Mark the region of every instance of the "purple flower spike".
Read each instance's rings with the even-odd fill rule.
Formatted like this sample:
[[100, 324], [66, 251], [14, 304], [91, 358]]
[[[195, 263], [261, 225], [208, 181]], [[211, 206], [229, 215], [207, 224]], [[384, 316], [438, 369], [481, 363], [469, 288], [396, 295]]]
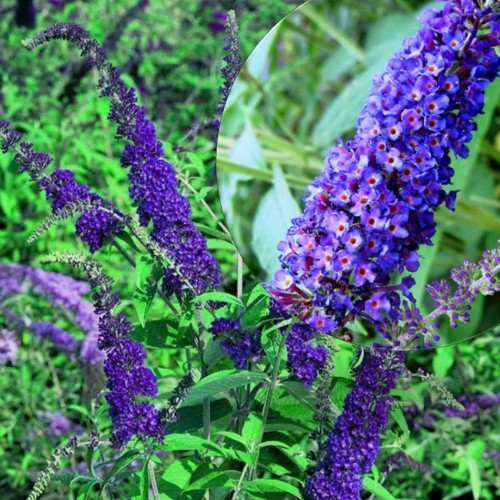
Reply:
[[0, 329], [0, 364], [15, 363], [17, 359], [18, 353], [18, 349], [17, 338], [15, 333], [6, 329]]
[[362, 489], [362, 474], [368, 473], [379, 453], [380, 432], [387, 426], [389, 419], [388, 413], [392, 403], [390, 393], [403, 369], [404, 353], [367, 349], [361, 364], [356, 370], [356, 378], [351, 391], [345, 400], [343, 412], [338, 418], [326, 444], [325, 455], [313, 471], [312, 470], [304, 488], [305, 498], [313, 500], [326, 498], [348, 500], [359, 500]]
[[[162, 144], [157, 138], [154, 124], [146, 118], [146, 109], [138, 105], [135, 90], [124, 85], [117, 68], [108, 62], [105, 50], [93, 39], [85, 29], [77, 25], [57, 23], [33, 37], [26, 45], [30, 49], [50, 40], [57, 39], [67, 40], [77, 46], [90, 65], [98, 70], [101, 77], [98, 84], [101, 97], [110, 97], [112, 102], [109, 118], [118, 125], [117, 136], [128, 140], [121, 159], [122, 166], [130, 169], [128, 176], [130, 182], [129, 193], [137, 207], [140, 223], [145, 226], [152, 222], [152, 237], [173, 261], [173, 266], [166, 270], [163, 284], [164, 292], [182, 294], [186, 292], [199, 294], [210, 288], [217, 288], [220, 284], [220, 275], [218, 265], [207, 249], [206, 240], [191, 221], [191, 210], [188, 200], [177, 190], [178, 184], [175, 167], [166, 160]], [[91, 248], [99, 246], [102, 238], [107, 235], [106, 221], [93, 217], [92, 221], [80, 220], [80, 228], [84, 230], [91, 226], [96, 227], [99, 234], [86, 240]], [[73, 191], [70, 180], [64, 189]]]
[[91, 192], [88, 186], [79, 183], [74, 179], [74, 175], [71, 171], [58, 169], [48, 175], [44, 174], [44, 170], [51, 164], [52, 158], [47, 154], [33, 151], [33, 145], [27, 142], [21, 142], [22, 136], [5, 121], [0, 121], [0, 130], [1, 150], [5, 153], [12, 149], [15, 153], [14, 159], [19, 165], [19, 172], [29, 171], [32, 182], [37, 182], [39, 188], [45, 192], [46, 198], [50, 201], [53, 214], [67, 218], [80, 211], [80, 216], [76, 223], [76, 233], [89, 247], [90, 251], [94, 252], [104, 245], [113, 235], [119, 233], [123, 228], [123, 217], [119, 212], [108, 207], [100, 196]]
[[[500, 12], [492, 10], [491, 4], [483, 8], [478, 0], [449, 0], [440, 11], [426, 11], [422, 18], [423, 26], [415, 37], [405, 40], [402, 49], [391, 58], [384, 73], [375, 77], [370, 95], [360, 114], [354, 139], [344, 144], [340, 141], [328, 154], [323, 171], [308, 188], [303, 216], [294, 219], [285, 241], [279, 244], [281, 269], [267, 289], [276, 301], [287, 311], [322, 331], [337, 332], [355, 316], [377, 323], [393, 313], [391, 304], [399, 305], [401, 291], [412, 300], [407, 286], [388, 286], [392, 273], [417, 270], [419, 245], [430, 245], [435, 231], [434, 211], [442, 204], [453, 211], [456, 191], [445, 192], [442, 187], [452, 183], [451, 153], [464, 158], [468, 155], [467, 145], [476, 126], [473, 120], [483, 109], [485, 88], [499, 75], [500, 59], [495, 49], [500, 44], [499, 27]], [[331, 259], [332, 265], [326, 265], [325, 256]], [[327, 331], [324, 318], [330, 318]]]

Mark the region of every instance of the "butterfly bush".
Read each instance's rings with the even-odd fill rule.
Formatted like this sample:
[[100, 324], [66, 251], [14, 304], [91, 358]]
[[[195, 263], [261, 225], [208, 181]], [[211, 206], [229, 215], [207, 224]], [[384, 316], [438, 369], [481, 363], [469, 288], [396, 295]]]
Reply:
[[362, 490], [362, 474], [368, 473], [379, 452], [380, 433], [388, 424], [389, 419], [388, 412], [392, 403], [390, 394], [403, 370], [404, 353], [400, 351], [373, 350], [367, 349], [363, 351], [363, 361], [355, 371], [355, 380], [351, 391], [345, 399], [343, 411], [336, 421], [326, 443], [323, 458], [311, 472], [304, 488], [305, 497], [312, 500], [322, 498], [338, 498], [344, 500], [357, 500]]
[[[124, 167], [129, 167], [130, 194], [137, 207], [140, 223], [145, 226], [152, 222], [151, 238], [168, 261], [162, 287], [166, 294], [174, 292], [180, 295], [201, 293], [220, 284], [218, 264], [208, 251], [205, 239], [192, 223], [189, 201], [177, 190], [178, 183], [174, 166], [165, 160], [162, 144], [157, 139], [154, 125], [145, 116], [145, 108], [138, 106], [135, 91], [122, 82], [119, 71], [107, 61], [105, 52], [81, 26], [58, 23], [43, 31], [25, 44], [30, 49], [53, 39], [65, 39], [79, 47], [88, 64], [100, 72], [99, 86], [101, 96], [111, 98], [110, 119], [118, 124], [117, 136], [128, 139], [120, 161]], [[151, 371], [142, 366], [145, 359], [145, 348], [127, 338], [132, 327], [123, 314], [114, 315], [112, 311], [119, 302], [118, 296], [111, 294], [105, 277], [90, 275], [90, 284], [102, 288], [94, 293], [95, 311], [99, 318], [99, 334], [96, 345], [107, 353], [105, 368], [108, 381], [110, 413], [115, 429], [112, 441], [116, 447], [124, 446], [133, 436], [161, 438], [164, 434], [158, 411], [149, 403], [138, 403], [137, 396], [154, 396], [156, 392], [156, 379]], [[48, 154], [34, 151], [33, 145], [22, 140], [21, 134], [4, 121], [0, 125], [0, 134], [3, 152], [13, 150], [21, 171], [28, 171], [32, 180], [36, 181], [51, 203], [53, 215], [65, 218], [77, 212], [81, 213], [76, 223], [76, 234], [88, 245], [90, 252], [95, 252], [123, 230], [129, 219], [83, 184], [78, 183], [70, 170], [57, 169], [47, 176], [44, 172], [53, 160]], [[83, 353], [92, 357], [83, 345]], [[106, 292], [102, 292], [104, 282]]]
[[[108, 62], [104, 49], [95, 41], [91, 39], [87, 31], [78, 25], [57, 23], [36, 35], [25, 45], [30, 49], [53, 39], [67, 40], [77, 46], [88, 63], [99, 71], [100, 77], [98, 85], [101, 97], [110, 97], [112, 102], [109, 118], [118, 124], [117, 136], [126, 138], [129, 142], [125, 147], [121, 159], [122, 166], [130, 169], [128, 177], [130, 183], [129, 192], [133, 201], [137, 206], [140, 223], [146, 227], [151, 221], [153, 226], [151, 237], [171, 257], [173, 265], [166, 268], [163, 288], [170, 293], [174, 291], [180, 294], [187, 292], [186, 283], [198, 294], [220, 285], [220, 276], [217, 262], [208, 252], [205, 239], [195, 227], [191, 219], [191, 210], [189, 202], [178, 190], [178, 182], [174, 166], [165, 160], [163, 146], [157, 138], [155, 127], [145, 116], [146, 109], [138, 105], [135, 90], [126, 86], [121, 79], [119, 70]], [[109, 233], [108, 220], [101, 216], [96, 220], [91, 219], [82, 223], [90, 233], [96, 224], [98, 229], [105, 226]], [[99, 242], [95, 242], [95, 250], [99, 247]]]
[[457, 192], [442, 189], [452, 181], [451, 153], [466, 159], [468, 152], [467, 144], [476, 128], [474, 118], [483, 111], [485, 89], [498, 75], [500, 59], [494, 48], [500, 44], [499, 13], [475, 0], [449, 0], [441, 10], [426, 10], [421, 19], [423, 26], [415, 37], [406, 39], [401, 50], [390, 59], [385, 72], [374, 78], [372, 90], [359, 116], [355, 138], [345, 143], [341, 141], [327, 154], [323, 171], [308, 188], [303, 216], [295, 218], [285, 240], [279, 244], [281, 266], [268, 290], [280, 305], [322, 332], [335, 332], [356, 316], [376, 324], [384, 317], [398, 320], [394, 307], [400, 303], [399, 292], [411, 298], [412, 278], [404, 278], [400, 285], [389, 285], [392, 272], [416, 271], [419, 265], [417, 251], [421, 245], [431, 245], [435, 229], [434, 212], [441, 203], [453, 210]]
[[215, 338], [221, 338], [221, 349], [231, 357], [236, 367], [243, 369], [247, 368], [249, 362], [256, 362], [262, 357], [263, 353], [261, 342], [261, 330], [257, 329], [254, 331], [247, 329], [243, 330], [240, 321], [226, 318], [220, 318], [213, 321], [210, 330]]
[[[282, 268], [268, 288], [272, 295], [271, 314], [289, 322], [287, 328], [279, 327], [283, 337], [264, 404], [264, 429], [280, 367], [282, 348], [286, 340], [288, 368], [309, 388], [321, 374], [323, 384], [316, 391], [315, 419], [324, 423], [331, 416], [330, 385], [333, 360], [326, 347], [317, 344], [317, 330], [332, 333], [357, 316], [374, 324], [388, 339], [428, 332], [439, 317], [448, 315], [452, 324], [466, 320], [475, 295], [498, 292], [499, 251], [487, 251], [479, 263], [466, 262], [452, 273], [456, 291], [444, 280], [428, 286], [437, 310], [424, 318], [415, 306], [410, 291], [412, 278], [404, 278], [399, 285], [389, 285], [392, 273], [417, 270], [419, 245], [430, 244], [434, 229], [434, 210], [443, 203], [453, 210], [456, 192], [442, 189], [451, 183], [450, 154], [466, 157], [476, 115], [482, 111], [485, 87], [498, 75], [500, 60], [494, 49], [500, 42], [498, 13], [474, 0], [450, 0], [440, 12], [428, 11], [422, 18], [424, 26], [390, 61], [386, 72], [375, 78], [372, 91], [360, 115], [354, 140], [336, 145], [327, 156], [323, 172], [308, 188], [304, 215], [294, 220], [286, 241], [280, 244]], [[195, 382], [190, 368], [161, 411], [151, 403], [158, 391], [155, 374], [144, 366], [146, 353], [142, 345], [131, 340], [132, 325], [123, 312], [117, 312], [121, 299], [112, 289], [113, 283], [96, 261], [69, 253], [50, 256], [46, 262], [63, 262], [84, 268], [90, 285], [15, 265], [0, 280], [0, 302], [23, 291], [22, 280], [31, 279], [33, 293], [46, 296], [53, 305], [71, 311], [87, 334], [81, 345], [54, 323], [29, 322], [32, 331], [73, 353], [79, 349], [80, 357], [92, 365], [103, 358], [108, 390], [106, 397], [113, 426], [112, 445], [120, 449], [136, 436], [161, 441], [168, 425], [179, 420], [179, 405]], [[52, 39], [64, 39], [78, 46], [88, 66], [98, 70], [100, 96], [111, 99], [110, 119], [117, 124], [117, 137], [127, 139], [120, 162], [128, 170], [129, 192], [143, 227], [151, 226], [151, 239], [169, 263], [163, 275], [162, 292], [188, 298], [220, 286], [219, 267], [208, 251], [205, 239], [192, 222], [189, 201], [179, 192], [176, 170], [167, 160], [153, 124], [146, 117], [146, 109], [138, 105], [135, 91], [125, 86], [117, 69], [108, 62], [104, 51], [81, 26], [56, 24], [25, 43], [31, 49]], [[359, 349], [352, 388], [333, 427], [322, 428], [317, 435], [329, 435], [320, 445], [317, 464], [310, 467], [303, 491], [305, 498], [360, 499], [364, 474], [369, 472], [380, 451], [380, 434], [388, 426], [392, 390], [404, 370], [404, 352], [385, 349]], [[75, 231], [93, 254], [129, 226], [131, 219], [76, 179], [72, 171], [60, 169], [44, 174], [52, 159], [44, 153], [36, 152], [8, 122], [0, 122], [1, 149], [13, 150], [21, 171], [28, 171], [50, 201], [54, 219], [79, 213]], [[244, 327], [239, 319], [215, 318], [208, 330], [240, 370], [258, 362], [264, 354], [261, 327]], [[226, 64], [217, 115], [219, 116], [241, 64], [237, 26], [232, 13], [226, 19]], [[450, 409], [449, 418], [498, 404], [498, 395], [475, 395], [463, 401], [464, 410]], [[17, 350], [16, 336], [4, 328], [0, 332], [0, 363], [15, 362]], [[55, 412], [46, 418], [54, 436], [78, 431], [64, 415]], [[210, 400], [203, 401], [204, 433], [207, 414], [210, 420]], [[92, 287], [94, 307], [81, 299]], [[218, 32], [224, 19], [217, 10], [213, 17]], [[88, 448], [98, 447], [99, 439], [95, 432]], [[258, 452], [250, 476], [257, 472]], [[148, 459], [152, 449], [143, 442]], [[237, 487], [245, 480], [246, 465]], [[291, 315], [303, 320], [292, 324]], [[200, 348], [202, 372], [206, 370]], [[10, 319], [25, 319], [12, 313]]]
[[108, 391], [105, 397], [110, 407], [109, 413], [114, 426], [114, 432], [110, 440], [114, 447], [121, 448], [135, 436], [146, 438], [150, 437], [160, 441], [165, 433], [160, 413], [151, 402], [139, 400], [142, 397], [153, 398], [158, 391], [156, 378], [151, 370], [143, 366], [147, 354], [141, 344], [133, 341], [128, 337], [133, 328], [124, 313], [115, 313], [115, 309], [120, 303], [120, 296], [112, 291], [113, 280], [104, 274], [102, 267], [93, 260], [75, 254], [55, 254], [45, 260], [65, 262], [83, 269], [93, 290], [94, 310], [99, 319], [99, 334], [97, 346], [107, 354], [104, 363]]
[[91, 252], [95, 252], [117, 234], [123, 230], [123, 218], [120, 213], [104, 201], [100, 195], [93, 193], [87, 185], [77, 182], [72, 171], [64, 169], [57, 169], [47, 176], [43, 171], [52, 163], [52, 159], [47, 153], [34, 151], [32, 144], [22, 140], [22, 135], [6, 121], [0, 121], [0, 135], [2, 152], [14, 151], [14, 159], [18, 163], [20, 172], [29, 171], [31, 180], [36, 182], [38, 186], [45, 194], [46, 198], [51, 204], [51, 209], [54, 217], [67, 218], [77, 213], [81, 212], [75, 223], [76, 233], [88, 246]]
[[[105, 353], [97, 348], [96, 336], [98, 331], [98, 316], [94, 314], [93, 306], [84, 296], [90, 291], [90, 287], [87, 283], [59, 273], [49, 272], [29, 266], [0, 263], [0, 311], [18, 327], [31, 331], [38, 339], [46, 340], [62, 351], [74, 357], [78, 354], [84, 363], [94, 364], [104, 360]], [[45, 297], [55, 309], [65, 315], [70, 315], [86, 334], [84, 339], [81, 343], [70, 333], [54, 323], [41, 321], [36, 318], [29, 318], [24, 314], [19, 314], [11, 308], [11, 301], [29, 293], [36, 296]]]

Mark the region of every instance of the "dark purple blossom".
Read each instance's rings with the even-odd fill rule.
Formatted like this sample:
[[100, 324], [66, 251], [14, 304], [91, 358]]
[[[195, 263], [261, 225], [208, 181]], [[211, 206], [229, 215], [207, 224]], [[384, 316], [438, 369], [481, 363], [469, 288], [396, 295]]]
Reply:
[[31, 180], [37, 182], [39, 188], [45, 192], [47, 198], [51, 203], [52, 213], [58, 216], [69, 217], [78, 212], [82, 213], [76, 222], [76, 234], [88, 245], [91, 252], [95, 252], [115, 234], [119, 233], [123, 228], [123, 217], [116, 211], [108, 207], [100, 196], [91, 192], [88, 186], [79, 183], [74, 179], [74, 175], [71, 171], [58, 169], [48, 175], [44, 174], [45, 169], [51, 164], [52, 158], [47, 154], [40, 152], [35, 152], [31, 143], [21, 142], [21, 134], [9, 127], [9, 123], [5, 121], [0, 121], [0, 130], [1, 148], [4, 153], [12, 149], [15, 153], [14, 158], [19, 165], [19, 172], [29, 171]]
[[49, 0], [49, 4], [50, 3], [55, 7], [59, 9], [62, 9], [67, 3], [71, 1], [72, 0]]
[[486, 450], [483, 454], [483, 458], [486, 459], [490, 459], [496, 462], [500, 463], [500, 450], [493, 448], [490, 447], [486, 449]]
[[451, 184], [450, 154], [467, 158], [467, 145], [476, 127], [474, 119], [483, 109], [485, 88], [498, 76], [500, 59], [495, 49], [500, 43], [497, 29], [500, 12], [493, 12], [491, 5], [482, 8], [477, 0], [449, 0], [440, 11], [426, 11], [422, 18], [423, 26], [415, 37], [406, 39], [401, 50], [389, 61], [386, 72], [374, 78], [374, 86], [359, 117], [355, 139], [333, 147], [327, 157], [323, 171], [308, 188], [304, 214], [294, 220], [285, 240], [279, 244], [281, 267], [268, 291], [286, 309], [319, 330], [329, 333], [337, 331], [355, 316], [377, 323], [383, 317], [398, 318], [392, 307], [400, 304], [399, 292], [403, 292], [412, 300], [407, 286], [388, 286], [392, 272], [416, 271], [418, 267], [418, 249], [420, 245], [430, 245], [435, 230], [434, 211], [442, 203], [452, 210], [457, 192], [445, 192], [442, 187]]
[[475, 416], [487, 409], [493, 408], [500, 405], [500, 394], [465, 394], [457, 397], [457, 401], [462, 404], [464, 408], [461, 410], [454, 408], [445, 408], [444, 413], [449, 417], [462, 418], [467, 419]]
[[[125, 138], [129, 141], [123, 152], [121, 162], [124, 167], [129, 167], [130, 195], [137, 207], [140, 223], [145, 226], [151, 222], [153, 226], [151, 236], [168, 255], [174, 263], [166, 270], [163, 286], [167, 293], [174, 291], [180, 294], [187, 289], [199, 294], [210, 288], [219, 287], [220, 275], [217, 263], [207, 250], [206, 240], [196, 228], [191, 219], [191, 210], [188, 200], [177, 190], [178, 182], [174, 166], [166, 161], [162, 144], [157, 137], [154, 125], [145, 117], [146, 109], [138, 106], [135, 91], [124, 84], [117, 69], [107, 61], [105, 50], [95, 41], [90, 38], [86, 30], [77, 25], [57, 23], [38, 34], [26, 45], [29, 49], [53, 39], [67, 40], [79, 47], [89, 64], [98, 70], [101, 77], [98, 84], [101, 97], [110, 97], [112, 102], [109, 118], [118, 124], [117, 135]], [[84, 224], [85, 228], [96, 225], [94, 220], [89, 224]], [[104, 221], [97, 224], [99, 228], [107, 225]], [[98, 245], [100, 240], [93, 242]]]
[[319, 371], [326, 361], [328, 354], [328, 350], [323, 346], [312, 346], [311, 341], [316, 337], [316, 330], [304, 323], [297, 323], [292, 326], [286, 341], [287, 352], [288, 354], [287, 361], [287, 365], [297, 378], [303, 382], [309, 388], [316, 379]]
[[240, 321], [224, 318], [213, 320], [210, 331], [214, 336], [222, 338], [221, 349], [232, 358], [234, 363], [238, 368], [243, 369], [247, 368], [248, 362], [256, 362], [263, 354], [263, 350], [261, 344], [261, 329], [251, 330], [242, 330]]
[[17, 338], [16, 334], [12, 331], [2, 328], [0, 331], [0, 364], [15, 363], [17, 359], [18, 353], [18, 349]]
[[36, 27], [36, 11], [34, 3], [34, 0], [17, 0], [15, 12], [15, 21], [17, 26], [22, 27], [30, 28], [32, 29]]
[[142, 438], [150, 437], [160, 441], [164, 437], [165, 431], [159, 411], [150, 403], [139, 398], [153, 398], [157, 393], [156, 377], [151, 370], [143, 366], [146, 358], [146, 353], [142, 345], [131, 340], [129, 336], [132, 326], [123, 313], [115, 314], [114, 310], [120, 303], [120, 297], [112, 291], [113, 280], [103, 273], [102, 267], [94, 261], [77, 255], [63, 254], [53, 258], [80, 267], [84, 270], [93, 290], [94, 312], [99, 317], [97, 347], [105, 352], [104, 370], [107, 378], [107, 387], [110, 391], [105, 395], [109, 406], [109, 413], [114, 426], [114, 432], [111, 438], [114, 447], [121, 448], [135, 436]]
[[379, 452], [380, 433], [388, 425], [390, 408], [393, 401], [389, 392], [396, 386], [396, 382], [403, 369], [404, 353], [394, 351], [366, 349], [364, 353], [363, 361], [355, 371], [355, 380], [351, 391], [345, 399], [343, 412], [336, 421], [333, 430], [329, 435], [325, 448], [324, 456], [310, 474], [304, 488], [305, 497], [309, 499], [329, 498], [347, 500], [359, 500], [362, 489], [362, 475], [369, 472]]
[[221, 117], [232, 87], [236, 79], [243, 64], [243, 60], [241, 56], [239, 37], [239, 30], [234, 11], [230, 11], [227, 16], [225, 27], [225, 44], [224, 48], [225, 54], [224, 59], [225, 65], [221, 70], [221, 74], [223, 78], [223, 83], [219, 90], [221, 97], [216, 110], [217, 117], [214, 124], [217, 131], [219, 130]]
[[208, 25], [209, 30], [213, 33], [218, 33], [223, 31], [228, 17], [227, 13], [224, 11], [213, 11], [211, 22]]
[[453, 406], [448, 403], [437, 402], [433, 403], [427, 398], [424, 403], [423, 408], [419, 408], [414, 402], [405, 407], [404, 412], [409, 425], [412, 430], [417, 430], [422, 428], [431, 430], [437, 428], [440, 419], [447, 417], [451, 418], [472, 419], [485, 414], [485, 410], [491, 409], [500, 406], [500, 393], [474, 393], [470, 394], [462, 394], [456, 397], [455, 403]]
[[394, 453], [385, 459], [383, 465], [384, 471], [389, 473], [396, 469], [408, 469], [416, 471], [427, 474], [430, 474], [435, 471], [434, 467], [418, 461], [414, 459], [403, 451], [399, 451]]
[[80, 358], [82, 362], [90, 365], [94, 365], [103, 361], [107, 357], [104, 351], [98, 348], [98, 339], [99, 333], [97, 329], [87, 334], [81, 344], [80, 349]]

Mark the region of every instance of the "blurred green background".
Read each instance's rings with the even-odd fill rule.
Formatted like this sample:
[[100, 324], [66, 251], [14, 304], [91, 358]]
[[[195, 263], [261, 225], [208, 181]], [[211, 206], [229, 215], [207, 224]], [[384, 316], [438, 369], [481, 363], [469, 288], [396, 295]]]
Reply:
[[[250, 55], [234, 86], [223, 117], [217, 155], [217, 180], [226, 221], [244, 261], [258, 279], [269, 282], [279, 267], [277, 245], [286, 235], [291, 219], [301, 214], [305, 188], [320, 171], [327, 151], [340, 138], [352, 138], [359, 113], [369, 93], [373, 76], [384, 70], [388, 60], [406, 37], [414, 35], [419, 26], [418, 17], [425, 7], [439, 7], [441, 2], [426, 3], [390, 0], [359, 2], [328, 0], [311, 0], [290, 14], [269, 33]], [[470, 158], [454, 160], [452, 165], [455, 171], [453, 189], [460, 189], [456, 211], [439, 210], [437, 214], [438, 230], [432, 247], [421, 248], [421, 266], [415, 276], [414, 294], [425, 313], [433, 305], [426, 297], [424, 285], [433, 279], [447, 276], [451, 268], [460, 264], [466, 258], [477, 260], [485, 249], [496, 247], [500, 233], [500, 124], [499, 115], [500, 80], [487, 89], [485, 112], [477, 121], [479, 128], [470, 146]], [[498, 298], [475, 303], [472, 322], [451, 332], [445, 320], [441, 333], [443, 344], [468, 338], [500, 322]]]

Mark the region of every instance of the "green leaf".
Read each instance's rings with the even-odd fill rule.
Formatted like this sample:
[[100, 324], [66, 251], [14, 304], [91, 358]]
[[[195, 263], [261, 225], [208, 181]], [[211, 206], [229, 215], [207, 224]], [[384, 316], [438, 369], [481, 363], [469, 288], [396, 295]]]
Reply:
[[199, 223], [195, 223], [195, 227], [201, 232], [206, 235], [215, 237], [215, 238], [223, 240], [223, 241], [232, 242], [232, 240], [223, 232], [217, 229], [212, 228], [206, 225]]
[[200, 450], [207, 449], [205, 450], [215, 451], [221, 455], [223, 455], [222, 448], [211, 441], [200, 437], [187, 434], [169, 434], [166, 439], [165, 449], [171, 451]]
[[243, 427], [242, 432], [242, 436], [245, 441], [247, 449], [253, 451], [256, 445], [260, 440], [263, 433], [264, 425], [261, 416], [254, 413], [250, 413], [247, 418]]
[[139, 476], [139, 489], [142, 500], [149, 500], [149, 495], [150, 483], [148, 467], [149, 461], [146, 461], [143, 466]]
[[197, 460], [189, 459], [176, 459], [173, 463], [169, 465], [163, 474], [158, 485], [159, 491], [161, 495], [165, 495], [167, 499], [172, 500], [178, 499], [189, 483], [190, 479], [198, 464]]
[[141, 456], [141, 452], [136, 450], [131, 450], [126, 452], [122, 455], [118, 459], [113, 465], [113, 466], [105, 476], [101, 484], [101, 491], [103, 491], [104, 487], [108, 484], [112, 477], [125, 468], [137, 458]]
[[317, 402], [317, 399], [314, 394], [311, 390], [305, 387], [303, 383], [296, 381], [286, 381], [281, 384], [281, 386], [286, 392], [292, 396], [301, 403], [306, 405], [312, 409], [314, 409]]
[[291, 223], [290, 221], [300, 215], [301, 211], [299, 206], [295, 199], [292, 195], [282, 171], [279, 166], [273, 165], [274, 185], [266, 192], [260, 201], [253, 221], [251, 246], [260, 263], [262, 269], [266, 271], [268, 280], [272, 280], [274, 274], [280, 267], [278, 260], [277, 246], [287, 232]]
[[299, 489], [292, 485], [287, 482], [276, 479], [255, 479], [249, 482], [245, 482], [243, 485], [243, 490], [250, 492], [262, 492], [260, 493], [274, 492], [287, 493], [294, 496], [296, 498], [302, 498], [302, 496]]
[[191, 163], [187, 166], [194, 168], [197, 172], [202, 179], [205, 175], [206, 169], [204, 164], [202, 160], [197, 154], [191, 152], [186, 154], [186, 156], [190, 162]]
[[454, 364], [454, 349], [445, 348], [441, 348], [434, 351], [434, 355], [432, 360], [433, 370], [434, 374], [439, 378], [444, 378], [448, 374], [449, 370]]
[[399, 408], [393, 408], [390, 412], [391, 415], [394, 419], [402, 431], [403, 431], [404, 435], [409, 437], [410, 433], [410, 430], [407, 423], [403, 413], [401, 409]]
[[165, 347], [175, 347], [176, 345], [177, 336], [172, 334], [169, 330], [169, 322], [165, 320], [162, 319], [158, 320], [147, 321], [144, 325], [137, 324], [133, 325], [134, 329], [130, 335], [133, 340], [140, 342], [148, 346], [160, 348]]
[[235, 305], [239, 307], [245, 307], [242, 301], [236, 297], [228, 293], [222, 292], [206, 292], [192, 299], [193, 303], [213, 301], [223, 302], [223, 303]]
[[213, 472], [205, 474], [202, 477], [191, 484], [184, 491], [204, 490], [208, 490], [218, 488], [233, 488], [236, 484], [236, 480], [228, 475], [227, 472], [217, 471], [213, 471]]
[[353, 42], [351, 37], [343, 33], [328, 20], [317, 10], [312, 7], [311, 4], [305, 4], [300, 8], [300, 12], [309, 19], [321, 30], [325, 32], [328, 36], [332, 38], [360, 61], [365, 60], [365, 54], [363, 50]]
[[155, 296], [157, 287], [156, 282], [153, 285], [149, 280], [154, 268], [154, 259], [148, 255], [141, 255], [136, 259], [135, 268], [135, 288], [133, 294], [133, 302], [140, 324], [144, 327], [147, 316]]
[[89, 446], [87, 449], [86, 453], [86, 457], [85, 459], [88, 471], [92, 474], [92, 476], [98, 477], [94, 469], [93, 460], [94, 453], [95, 451], [94, 447]]
[[181, 406], [191, 406], [201, 403], [204, 399], [213, 397], [222, 392], [226, 392], [231, 389], [251, 383], [268, 382], [269, 378], [266, 374], [246, 371], [232, 370], [225, 370], [210, 375], [202, 379], [192, 388], [190, 392], [184, 400]]
[[268, 303], [266, 298], [262, 297], [258, 302], [254, 303], [251, 308], [245, 310], [243, 317], [241, 319], [243, 327], [253, 328], [260, 323], [261, 320], [267, 317]]
[[468, 456], [467, 459], [467, 465], [469, 472], [469, 479], [471, 487], [474, 500], [480, 499], [481, 491], [481, 471], [479, 461], [473, 458]]
[[89, 498], [91, 498], [90, 495], [93, 491], [93, 487], [101, 481], [98, 480], [94, 480], [93, 482], [89, 482], [80, 488], [79, 487], [78, 493], [77, 500], [86, 500]]
[[387, 489], [377, 482], [368, 476], [363, 477], [363, 486], [365, 490], [371, 493], [375, 494], [378, 499], [387, 500], [397, 500]]
[[[172, 433], [179, 433], [197, 430], [203, 428], [203, 407], [201, 403], [194, 406], [179, 407], [179, 417], [178, 421], [170, 425], [168, 430]], [[212, 423], [222, 419], [226, 419], [234, 410], [230, 402], [226, 399], [220, 399], [222, 400], [212, 401], [210, 410]]]
[[256, 79], [260, 81], [262, 78], [262, 73], [264, 72], [268, 59], [270, 51], [275, 45], [275, 41], [280, 29], [280, 23], [278, 23], [270, 30], [254, 49], [245, 63], [245, 69]]
[[133, 303], [139, 320], [141, 325], [145, 328], [147, 317], [156, 293], [156, 285], [148, 285], [146, 290], [136, 288], [133, 293]]
[[335, 377], [340, 377], [348, 379], [352, 379], [353, 377], [351, 373], [351, 364], [354, 358], [356, 350], [354, 345], [347, 342], [337, 342], [336, 345], [341, 349], [333, 354], [334, 364], [334, 368], [332, 374]]
[[143, 290], [147, 289], [148, 279], [151, 274], [154, 264], [154, 260], [151, 256], [147, 255], [141, 255], [136, 259], [135, 266], [135, 283], [137, 288]]
[[331, 394], [331, 399], [334, 405], [342, 411], [345, 399], [351, 390], [352, 384], [348, 379], [344, 378], [335, 378]]
[[247, 448], [247, 442], [241, 435], [234, 432], [228, 431], [219, 431], [214, 434], [227, 437], [227, 438], [239, 443], [240, 444], [244, 447]]
[[215, 187], [213, 186], [203, 186], [195, 196], [195, 201], [199, 203], [202, 199], [206, 198], [206, 197], [208, 194], [209, 193], [215, 189]]
[[466, 449], [466, 458], [470, 484], [474, 500], [478, 500], [481, 496], [482, 481], [481, 474], [481, 462], [482, 456], [486, 448], [486, 443], [481, 439], [475, 439], [469, 443]]

